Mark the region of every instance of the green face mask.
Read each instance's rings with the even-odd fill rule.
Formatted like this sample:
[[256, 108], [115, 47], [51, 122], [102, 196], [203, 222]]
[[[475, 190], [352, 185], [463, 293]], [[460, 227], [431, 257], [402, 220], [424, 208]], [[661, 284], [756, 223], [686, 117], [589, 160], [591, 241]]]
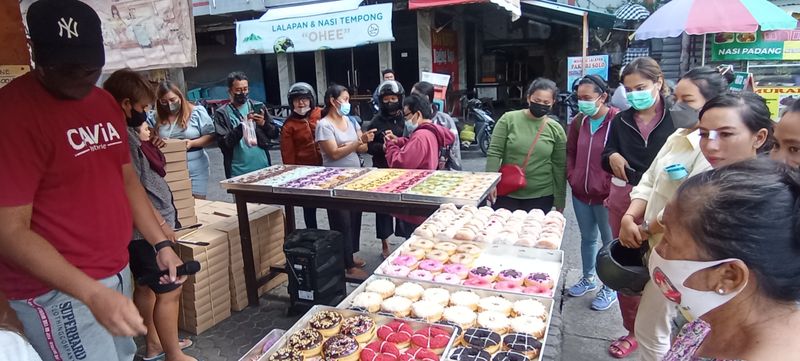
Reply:
[[629, 104], [635, 109], [640, 111], [643, 110], [648, 109], [654, 105], [656, 101], [656, 97], [652, 95], [653, 88], [644, 90], [628, 92], [626, 95]]
[[579, 100], [578, 103], [578, 108], [580, 112], [587, 116], [592, 117], [596, 115], [600, 109], [597, 105], [597, 101], [600, 98], [593, 100], [589, 101]]

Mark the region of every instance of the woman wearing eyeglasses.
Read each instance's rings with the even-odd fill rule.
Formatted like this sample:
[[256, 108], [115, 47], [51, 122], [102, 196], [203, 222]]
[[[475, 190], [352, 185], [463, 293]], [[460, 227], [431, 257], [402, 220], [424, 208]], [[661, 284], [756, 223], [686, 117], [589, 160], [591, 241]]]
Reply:
[[192, 186], [192, 195], [198, 199], [205, 199], [208, 191], [209, 165], [209, 159], [204, 147], [214, 143], [215, 128], [212, 120], [204, 107], [191, 104], [176, 85], [169, 81], [164, 81], [158, 87], [157, 94], [156, 115], [155, 120], [158, 137], [165, 139], [181, 139], [186, 141], [187, 157], [187, 163]]

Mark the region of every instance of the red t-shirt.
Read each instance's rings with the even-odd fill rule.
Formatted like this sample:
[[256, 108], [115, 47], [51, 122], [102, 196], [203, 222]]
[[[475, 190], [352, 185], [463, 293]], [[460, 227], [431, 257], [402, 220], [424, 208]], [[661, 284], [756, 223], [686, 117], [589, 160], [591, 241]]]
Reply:
[[[4, 136], [0, 143], [0, 206], [9, 207], [33, 204], [31, 229], [48, 241], [72, 264], [95, 279], [106, 278], [120, 271], [128, 262], [127, 245], [132, 234], [132, 217], [124, 185], [122, 165], [130, 162], [124, 116], [114, 98], [102, 89], [95, 88], [82, 100], [66, 100], [56, 98], [46, 91], [33, 74], [29, 73], [0, 88], [0, 109], [4, 113], [0, 120]], [[15, 266], [0, 253], [0, 289], [11, 299], [25, 299], [39, 296], [51, 288]]]

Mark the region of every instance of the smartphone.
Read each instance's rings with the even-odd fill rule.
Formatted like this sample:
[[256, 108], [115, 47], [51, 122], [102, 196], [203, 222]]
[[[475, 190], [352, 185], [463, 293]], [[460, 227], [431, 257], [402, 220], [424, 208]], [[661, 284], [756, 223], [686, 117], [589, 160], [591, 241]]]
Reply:
[[264, 104], [262, 103], [258, 103], [260, 104], [254, 104], [253, 107], [253, 113], [259, 114], [263, 112], [264, 108]]

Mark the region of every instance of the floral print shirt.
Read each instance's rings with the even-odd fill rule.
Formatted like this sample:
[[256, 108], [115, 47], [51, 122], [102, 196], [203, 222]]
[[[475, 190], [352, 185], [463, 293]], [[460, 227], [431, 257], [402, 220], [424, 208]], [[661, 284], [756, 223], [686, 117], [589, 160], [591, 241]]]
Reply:
[[744, 361], [742, 360], [733, 360], [709, 358], [694, 356], [711, 329], [711, 325], [701, 319], [698, 319], [689, 323], [685, 324], [674, 341], [670, 350], [665, 356], [663, 361]]

